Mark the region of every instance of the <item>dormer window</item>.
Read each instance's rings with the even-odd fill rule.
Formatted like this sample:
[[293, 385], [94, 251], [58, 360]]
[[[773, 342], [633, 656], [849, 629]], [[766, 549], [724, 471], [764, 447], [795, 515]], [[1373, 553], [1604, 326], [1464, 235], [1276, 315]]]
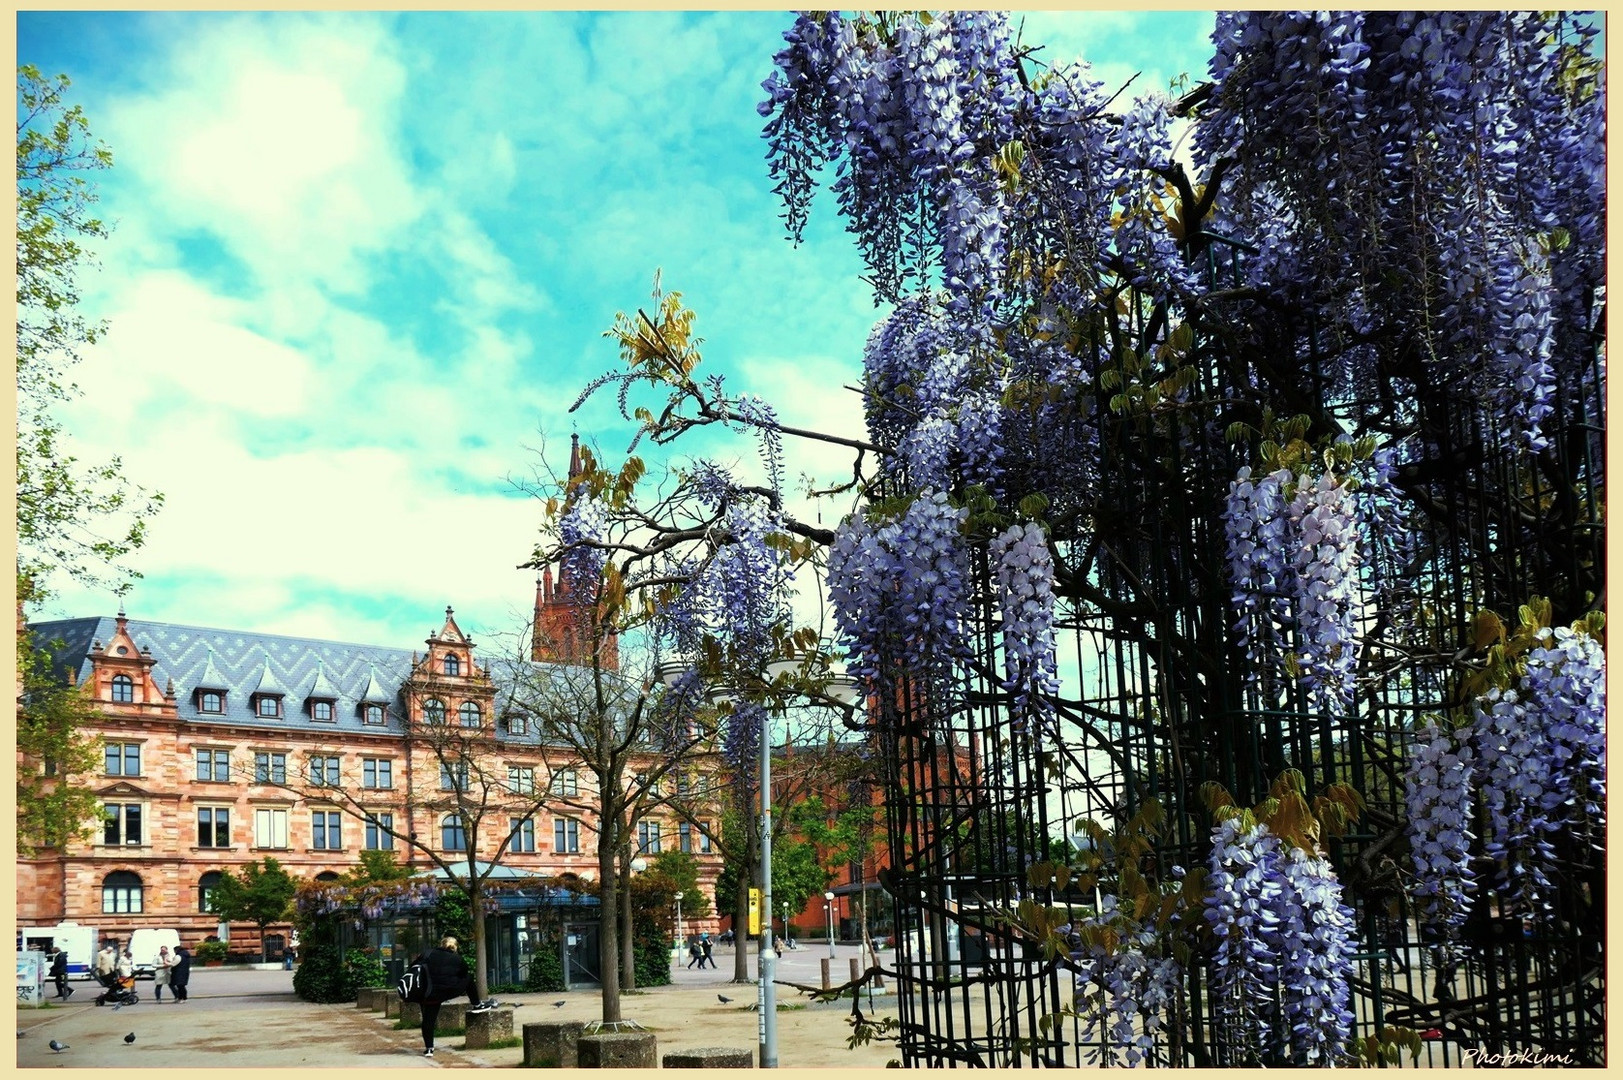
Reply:
[[446, 654], [443, 660], [443, 670], [445, 675], [452, 676], [459, 676], [461, 672], [460, 658], [454, 654]]
[[128, 675], [118, 674], [113, 677], [111, 684], [111, 700], [116, 703], [133, 703], [134, 697], [134, 686], [133, 681]]
[[253, 710], [256, 717], [273, 719], [282, 717], [282, 704], [280, 695], [262, 694], [254, 694], [253, 699]]
[[316, 721], [332, 722], [334, 718], [334, 711], [333, 702], [326, 700], [313, 700], [309, 703], [311, 718]]
[[210, 689], [199, 689], [196, 694], [196, 706], [199, 713], [217, 715], [224, 713], [225, 694], [221, 691]]
[[363, 723], [370, 725], [382, 725], [385, 721], [385, 710], [383, 705], [375, 703], [364, 703], [361, 707], [361, 716]]

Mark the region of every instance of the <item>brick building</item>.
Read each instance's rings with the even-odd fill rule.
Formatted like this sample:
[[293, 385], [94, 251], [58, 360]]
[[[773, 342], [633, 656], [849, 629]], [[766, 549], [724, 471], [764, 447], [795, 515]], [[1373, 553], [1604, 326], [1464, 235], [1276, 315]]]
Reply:
[[[271, 855], [297, 878], [330, 878], [356, 865], [361, 850], [390, 849], [400, 861], [431, 870], [428, 860], [386, 830], [425, 837], [445, 856], [464, 859], [470, 833], [445, 795], [453, 784], [483, 783], [497, 809], [472, 838], [481, 860], [509, 841], [503, 864], [539, 875], [596, 876], [596, 833], [587, 773], [562, 748], [545, 745], [525, 704], [525, 688], [557, 675], [580, 658], [536, 642], [529, 660], [484, 659], [447, 608], [443, 626], [418, 651], [131, 619], [123, 615], [35, 623], [35, 640], [49, 646], [60, 676], [82, 687], [100, 712], [101, 774], [73, 779], [94, 786], [107, 815], [88, 842], [18, 860], [17, 923], [25, 928], [72, 920], [123, 940], [139, 927], [175, 928], [188, 945], [218, 931], [208, 894], [222, 872]], [[712, 895], [721, 860], [710, 852], [709, 829], [661, 810], [638, 823], [638, 838], [645, 851], [680, 849], [699, 856], [702, 887]], [[475, 780], [455, 776], [433, 734], [438, 727], [472, 749]], [[538, 583], [537, 622], [558, 623], [569, 599]], [[250, 924], [231, 926], [234, 947], [258, 949], [257, 930]], [[267, 935], [286, 935], [286, 924], [267, 928]]]

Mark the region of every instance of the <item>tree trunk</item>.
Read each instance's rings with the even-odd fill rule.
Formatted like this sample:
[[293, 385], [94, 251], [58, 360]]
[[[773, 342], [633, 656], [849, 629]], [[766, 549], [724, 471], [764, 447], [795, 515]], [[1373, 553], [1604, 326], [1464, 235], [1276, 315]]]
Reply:
[[636, 988], [634, 927], [633, 923], [630, 859], [629, 850], [622, 860], [623, 874], [620, 884], [621, 897], [617, 913], [621, 950], [621, 979], [623, 988], [628, 990]]
[[600, 837], [598, 865], [602, 891], [601, 895], [599, 935], [600, 951], [599, 959], [602, 1003], [602, 1019], [605, 1024], [621, 1021], [621, 996], [618, 921], [616, 914], [619, 907], [619, 881], [614, 854], [615, 846], [607, 837]]
[[750, 971], [748, 949], [750, 938], [748, 931], [748, 892], [753, 883], [751, 875], [743, 874], [741, 877], [735, 900], [734, 925], [735, 945], [734, 977], [732, 981], [736, 983], [747, 983], [753, 981]]
[[474, 1003], [488, 1000], [488, 967], [486, 959], [486, 922], [482, 913], [484, 892], [482, 883], [478, 883], [469, 891], [469, 902], [471, 926], [473, 938], [473, 950], [472, 965], [475, 988]]

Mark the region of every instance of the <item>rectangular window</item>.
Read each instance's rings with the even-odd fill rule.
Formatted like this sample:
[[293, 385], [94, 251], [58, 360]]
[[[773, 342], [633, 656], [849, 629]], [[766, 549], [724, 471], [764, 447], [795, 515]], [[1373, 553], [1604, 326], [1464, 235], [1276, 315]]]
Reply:
[[699, 830], [699, 852], [707, 854], [712, 852], [712, 844], [710, 832], [702, 826]]
[[229, 810], [225, 808], [201, 807], [197, 810], [198, 833], [198, 846], [205, 848], [229, 848], [230, 844]]
[[530, 795], [535, 792], [535, 770], [531, 767], [509, 766], [508, 788], [513, 794]]
[[575, 796], [579, 795], [578, 786], [578, 778], [575, 770], [561, 770], [554, 774], [552, 781], [552, 789], [554, 794], [565, 796]]
[[367, 850], [394, 850], [394, 837], [387, 831], [393, 827], [393, 814], [385, 812], [369, 815], [365, 824], [365, 846]]
[[217, 691], [206, 690], [199, 693], [199, 709], [200, 713], [219, 714], [224, 713], [224, 696]]
[[467, 836], [460, 816], [456, 814], [450, 814], [445, 817], [442, 823], [442, 850], [448, 852], [461, 852], [467, 850]]
[[196, 780], [201, 781], [229, 782], [229, 751], [223, 750], [199, 749], [196, 752]]
[[286, 782], [286, 753], [257, 752], [255, 756], [255, 782], [281, 784]]
[[512, 828], [509, 845], [510, 851], [522, 853], [532, 853], [536, 851], [535, 829], [532, 817], [523, 819], [510, 819]]
[[464, 758], [453, 763], [441, 761], [439, 790], [465, 792], [469, 790], [469, 764]]
[[645, 819], [638, 822], [638, 844], [639, 852], [645, 854], [658, 854], [661, 850], [660, 823], [655, 820]]
[[333, 705], [331, 701], [318, 700], [311, 702], [311, 715], [313, 720], [320, 721], [332, 721], [334, 717]]
[[680, 797], [684, 797], [690, 794], [692, 790], [692, 780], [689, 774], [682, 772], [677, 775], [675, 783], [676, 787], [676, 794]]
[[366, 703], [362, 709], [362, 715], [363, 723], [370, 725], [382, 725], [385, 721], [385, 708], [380, 704]]
[[281, 716], [281, 701], [279, 697], [261, 695], [255, 698], [255, 714], [262, 718], [277, 718]]
[[678, 823], [679, 845], [679, 851], [691, 854], [693, 850], [692, 839], [692, 825], [686, 821]]
[[309, 778], [311, 783], [317, 786], [330, 786], [335, 787], [340, 784], [340, 765], [341, 759], [337, 756], [312, 756], [309, 760]]
[[369, 789], [392, 789], [392, 761], [388, 759], [363, 759], [363, 787]]
[[137, 743], [106, 743], [104, 750], [106, 776], [141, 776], [141, 745]]
[[579, 841], [579, 821], [571, 818], [557, 818], [554, 823], [554, 849], [557, 854], [578, 854], [580, 850]]
[[267, 849], [286, 849], [288, 845], [288, 812], [284, 809], [255, 809], [255, 847]]
[[312, 847], [317, 850], [338, 850], [342, 849], [341, 832], [341, 814], [337, 811], [318, 811], [312, 813]]
[[142, 841], [142, 806], [138, 803], [105, 803], [104, 844], [124, 846], [140, 845]]
[[505, 725], [508, 735], [525, 735], [527, 731], [527, 721], [523, 715], [512, 714], [505, 717]]

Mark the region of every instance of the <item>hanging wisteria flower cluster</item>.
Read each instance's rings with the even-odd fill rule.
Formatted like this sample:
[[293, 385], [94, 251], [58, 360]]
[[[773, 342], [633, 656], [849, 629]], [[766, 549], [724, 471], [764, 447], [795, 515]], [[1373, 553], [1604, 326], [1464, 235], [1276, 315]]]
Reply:
[[893, 521], [871, 521], [859, 514], [838, 527], [829, 555], [829, 595], [852, 673], [881, 686], [893, 685], [897, 679], [941, 673], [963, 654], [968, 598], [968, 558], [961, 531], [968, 511], [951, 506], [944, 494], [927, 492], [918, 497]]
[[1343, 1063], [1354, 1018], [1348, 1005], [1355, 927], [1352, 910], [1341, 902], [1341, 887], [1325, 859], [1282, 843], [1266, 826], [1235, 815], [1214, 829], [1205, 914], [1218, 943], [1212, 962], [1212, 1004], [1237, 1064], [1252, 1058], [1256, 1063], [1324, 1067]]
[[1228, 541], [1227, 554], [1236, 617], [1234, 630], [1251, 663], [1252, 677], [1270, 695], [1279, 672], [1292, 673], [1318, 709], [1343, 713], [1352, 707], [1360, 609], [1357, 506], [1345, 481], [1327, 470], [1316, 478], [1281, 468], [1254, 479], [1250, 467], [1243, 467], [1231, 485], [1224, 516]]
[[1015, 723], [1022, 724], [1035, 711], [1047, 710], [1049, 696], [1058, 692], [1056, 645], [1054, 631], [1054, 566], [1045, 533], [1035, 522], [1012, 526], [992, 539], [988, 551], [997, 585], [1002, 624], [1002, 640], [1004, 655], [1004, 689], [1011, 693]]
[[[1098, 913], [1079, 922], [1071, 939], [1074, 943], [1070, 956], [1075, 972], [1076, 991], [1075, 1006], [1084, 1041], [1090, 1045], [1084, 1065], [1136, 1067], [1146, 1061], [1166, 1027], [1181, 992], [1182, 969], [1174, 959], [1159, 954], [1163, 946], [1155, 931], [1131, 919], [1114, 894], [1103, 894]], [[1108, 935], [1087, 931], [1108, 930]]]
[[1480, 807], [1483, 813], [1482, 854], [1499, 867], [1495, 880], [1515, 911], [1535, 916], [1547, 913], [1559, 856], [1554, 842], [1564, 836], [1594, 844], [1604, 826], [1605, 768], [1605, 656], [1599, 642], [1589, 634], [1560, 626], [1540, 631], [1539, 643], [1526, 653], [1524, 673], [1516, 686], [1491, 688], [1473, 703], [1471, 722], [1451, 736], [1430, 725], [1411, 758], [1406, 780], [1406, 800], [1417, 896], [1425, 901], [1424, 910], [1445, 937], [1457, 930], [1470, 910], [1476, 879], [1469, 860], [1470, 823]]

